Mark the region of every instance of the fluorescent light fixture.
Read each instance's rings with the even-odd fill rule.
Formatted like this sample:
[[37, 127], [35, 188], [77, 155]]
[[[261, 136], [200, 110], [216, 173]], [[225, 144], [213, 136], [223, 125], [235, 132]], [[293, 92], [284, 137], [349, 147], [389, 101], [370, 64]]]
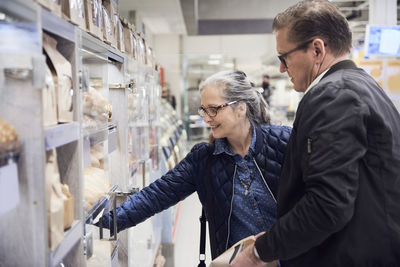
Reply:
[[234, 64], [232, 63], [224, 63], [224, 67], [229, 68], [233, 68], [234, 66]]
[[220, 61], [218, 60], [208, 60], [208, 64], [211, 65], [219, 65], [220, 63]]
[[210, 57], [208, 58], [213, 59], [222, 59], [222, 55], [220, 54], [212, 54], [208, 56]]

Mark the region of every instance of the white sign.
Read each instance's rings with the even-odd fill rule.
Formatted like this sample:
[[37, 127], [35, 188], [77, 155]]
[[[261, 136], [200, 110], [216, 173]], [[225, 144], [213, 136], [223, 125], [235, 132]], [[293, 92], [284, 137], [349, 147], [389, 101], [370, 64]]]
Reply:
[[17, 164], [13, 160], [9, 160], [9, 164], [4, 166], [0, 167], [0, 216], [9, 211], [15, 208], [19, 202], [19, 194], [18, 175]]

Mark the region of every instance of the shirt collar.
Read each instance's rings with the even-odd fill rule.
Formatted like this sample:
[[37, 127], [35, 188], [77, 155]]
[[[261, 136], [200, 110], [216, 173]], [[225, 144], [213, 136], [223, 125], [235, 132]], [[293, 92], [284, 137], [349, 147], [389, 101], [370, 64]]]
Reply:
[[304, 93], [305, 94], [313, 87], [317, 84], [318, 84], [320, 80], [324, 77], [325, 73], [327, 73], [328, 72], [330, 68], [327, 69], [315, 78], [311, 84], [309, 86]]
[[[215, 148], [213, 154], [216, 155], [223, 153], [225, 153], [231, 156], [233, 156], [236, 154], [232, 152], [232, 151], [226, 138], [215, 138]], [[249, 148], [249, 152], [253, 154], [254, 154], [255, 150], [256, 138], [256, 128], [254, 124], [252, 122], [252, 127], [253, 131], [252, 140]]]

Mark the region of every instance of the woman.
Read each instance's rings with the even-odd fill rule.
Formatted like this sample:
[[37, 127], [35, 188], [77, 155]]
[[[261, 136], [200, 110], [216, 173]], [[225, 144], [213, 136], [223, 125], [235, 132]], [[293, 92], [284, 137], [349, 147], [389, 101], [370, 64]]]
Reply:
[[[224, 71], [210, 77], [200, 84], [201, 106], [198, 111], [205, 121], [211, 128], [214, 138], [212, 143], [200, 143], [194, 146], [189, 154], [171, 170], [150, 185], [131, 197], [117, 208], [117, 227], [118, 231], [134, 226], [155, 214], [174, 205], [196, 191], [206, 213], [209, 225], [212, 259], [216, 257], [238, 241], [248, 236], [264, 231], [276, 221], [276, 199], [278, 180], [285, 150], [290, 134], [290, 127], [269, 125], [269, 118], [267, 110], [267, 105], [260, 92], [256, 90], [243, 72], [239, 71]], [[112, 225], [112, 212], [102, 216], [102, 225]]]

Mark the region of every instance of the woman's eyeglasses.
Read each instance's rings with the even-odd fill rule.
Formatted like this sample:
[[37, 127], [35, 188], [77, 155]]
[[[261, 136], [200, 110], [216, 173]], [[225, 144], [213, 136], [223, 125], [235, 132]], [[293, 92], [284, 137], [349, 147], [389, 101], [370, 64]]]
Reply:
[[300, 50], [305, 48], [314, 40], [312, 39], [301, 44], [295, 48], [283, 54], [279, 55], [278, 56], [278, 57], [280, 61], [287, 70], [288, 67], [285, 58], [290, 54], [298, 50]]
[[198, 114], [202, 117], [204, 117], [206, 113], [209, 117], [214, 117], [217, 115], [218, 111], [219, 110], [223, 108], [233, 104], [237, 102], [238, 101], [233, 101], [213, 107], [207, 107], [209, 108], [202, 107], [202, 106], [198, 108]]

